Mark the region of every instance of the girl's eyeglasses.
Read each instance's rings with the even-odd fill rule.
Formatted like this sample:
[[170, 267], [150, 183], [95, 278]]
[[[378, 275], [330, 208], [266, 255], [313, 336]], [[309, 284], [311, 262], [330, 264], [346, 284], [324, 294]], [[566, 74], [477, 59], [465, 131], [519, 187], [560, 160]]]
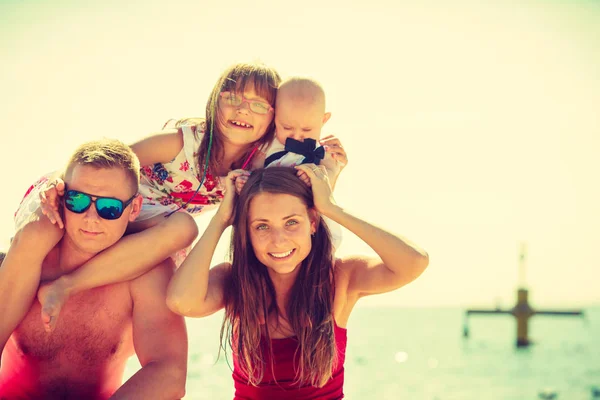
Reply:
[[101, 218], [109, 220], [115, 220], [121, 217], [125, 208], [130, 204], [137, 195], [137, 193], [125, 202], [116, 198], [93, 196], [86, 193], [73, 190], [66, 190], [64, 197], [65, 208], [70, 211], [79, 214], [83, 213], [89, 209], [92, 203], [95, 203], [97, 213]]
[[273, 107], [268, 103], [256, 100], [249, 100], [244, 98], [243, 95], [228, 91], [220, 92], [221, 99], [228, 105], [237, 107], [241, 105], [245, 102], [247, 102], [251, 111], [257, 114], [266, 114], [272, 111]]

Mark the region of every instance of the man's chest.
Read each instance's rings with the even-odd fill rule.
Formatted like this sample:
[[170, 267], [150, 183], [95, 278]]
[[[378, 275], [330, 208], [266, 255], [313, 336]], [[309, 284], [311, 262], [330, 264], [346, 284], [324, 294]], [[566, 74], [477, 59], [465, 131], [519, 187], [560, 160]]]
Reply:
[[25, 357], [31, 357], [40, 362], [60, 362], [65, 359], [80, 364], [91, 364], [132, 353], [131, 312], [132, 307], [127, 285], [115, 285], [94, 289], [72, 296], [67, 302], [62, 309], [54, 331], [45, 333], [41, 320], [41, 308], [39, 302], [35, 301], [25, 318], [15, 331], [12, 338], [18, 350]]

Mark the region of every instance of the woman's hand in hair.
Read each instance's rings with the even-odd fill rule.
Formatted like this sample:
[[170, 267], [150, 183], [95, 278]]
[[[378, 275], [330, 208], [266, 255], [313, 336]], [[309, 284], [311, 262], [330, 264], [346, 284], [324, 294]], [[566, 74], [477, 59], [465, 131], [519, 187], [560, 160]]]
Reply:
[[239, 195], [248, 180], [250, 173], [248, 172], [247, 174], [243, 174], [237, 177], [234, 182], [235, 186], [236, 194]]
[[298, 170], [303, 172], [310, 180], [310, 186], [312, 187], [313, 199], [316, 210], [322, 214], [326, 215], [330, 208], [335, 205], [329, 180], [326, 168], [323, 166], [318, 166], [314, 164], [303, 164], [295, 167]]
[[[236, 190], [238, 185], [244, 186], [243, 185], [250, 174], [250, 172], [241, 169], [237, 169], [229, 172], [225, 179], [225, 192], [224, 197], [216, 214], [220, 219], [228, 225], [232, 223], [233, 210], [237, 194]], [[244, 182], [237, 182], [238, 179]]]
[[297, 176], [306, 186], [311, 187], [311, 183], [310, 179], [307, 174], [302, 170], [297, 170]]

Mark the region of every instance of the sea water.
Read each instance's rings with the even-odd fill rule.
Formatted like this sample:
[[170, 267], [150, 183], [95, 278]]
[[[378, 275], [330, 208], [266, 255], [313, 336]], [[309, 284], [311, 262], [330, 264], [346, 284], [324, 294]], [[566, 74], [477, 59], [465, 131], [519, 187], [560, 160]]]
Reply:
[[[454, 308], [436, 308], [356, 307], [348, 322], [348, 342], [345, 367], [345, 399], [474, 400], [529, 400], [540, 399], [543, 392], [556, 394], [555, 400], [591, 400], [593, 388], [600, 389], [600, 308], [585, 309], [584, 317], [533, 316], [529, 324], [530, 339], [535, 343], [526, 349], [515, 348], [516, 327], [513, 316], [471, 316], [468, 322], [470, 334], [468, 338], [463, 337], [464, 309]], [[189, 340], [189, 361], [186, 399], [231, 399], [233, 395], [233, 382], [231, 376], [231, 359], [221, 354], [218, 359], [219, 333], [223, 315], [221, 312], [207, 318], [187, 320]], [[128, 364], [127, 375], [133, 374], [139, 365], [133, 357]]]

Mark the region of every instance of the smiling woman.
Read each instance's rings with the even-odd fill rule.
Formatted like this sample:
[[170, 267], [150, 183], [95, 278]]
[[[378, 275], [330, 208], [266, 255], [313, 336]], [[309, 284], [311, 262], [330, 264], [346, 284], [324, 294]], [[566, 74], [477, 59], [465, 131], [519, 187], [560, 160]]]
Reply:
[[[310, 178], [310, 187], [298, 178], [296, 170], [286, 167], [275, 167], [253, 171], [236, 201], [235, 180], [244, 175], [243, 171], [233, 171], [227, 176], [225, 198], [202, 237], [176, 273], [169, 286], [167, 301], [172, 310], [185, 316], [205, 316], [225, 307], [225, 319], [222, 329], [222, 346], [230, 346], [234, 360], [233, 378], [237, 398], [266, 398], [341, 399], [343, 395], [346, 325], [353, 307], [361, 297], [394, 290], [416, 279], [428, 265], [428, 256], [424, 251], [404, 240], [351, 215], [333, 203], [326, 168], [304, 163], [296, 168]], [[376, 252], [378, 257], [346, 257], [335, 260], [329, 230], [323, 220], [324, 215], [353, 232]], [[233, 227], [231, 263], [223, 263], [209, 270], [210, 261], [222, 232], [230, 223]]]
[[[310, 212], [303, 201], [297, 195], [286, 194], [284, 188], [281, 194], [262, 192], [256, 195], [250, 205], [247, 216], [242, 214], [238, 220], [248, 221], [247, 231], [249, 234], [253, 252], [259, 262], [266, 266], [272, 280], [281, 274], [291, 274], [295, 277], [298, 273], [297, 268], [308, 255], [311, 249], [311, 237], [315, 237], [317, 218], [314, 211]], [[235, 230], [244, 236], [243, 223]], [[244, 237], [241, 241], [248, 241]]]

